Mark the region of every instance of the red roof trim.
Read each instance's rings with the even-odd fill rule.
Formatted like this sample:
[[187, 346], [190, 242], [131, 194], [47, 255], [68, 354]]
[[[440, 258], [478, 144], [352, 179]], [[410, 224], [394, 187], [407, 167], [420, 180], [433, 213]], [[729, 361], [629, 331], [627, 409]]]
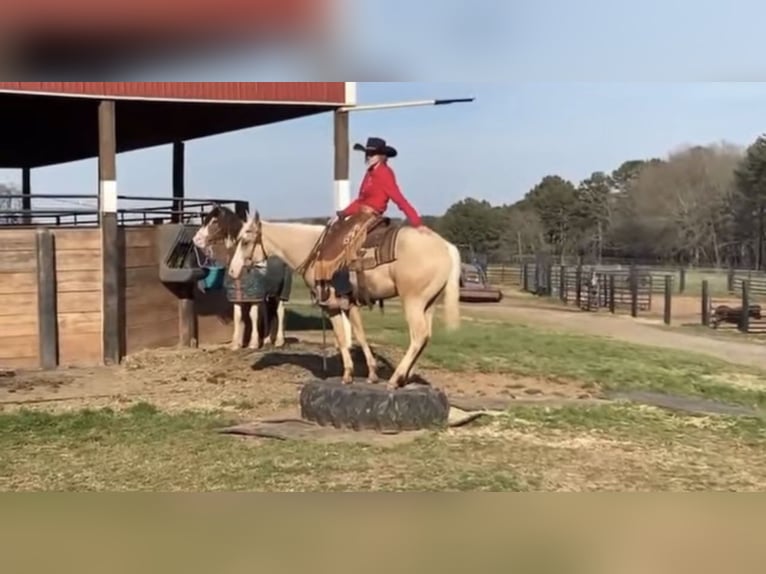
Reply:
[[324, 105], [343, 105], [347, 103], [346, 82], [0, 82], [0, 92], [23, 93], [33, 95], [47, 95], [67, 97], [82, 97], [120, 99], [137, 99], [171, 101], [238, 103], [284, 103]]

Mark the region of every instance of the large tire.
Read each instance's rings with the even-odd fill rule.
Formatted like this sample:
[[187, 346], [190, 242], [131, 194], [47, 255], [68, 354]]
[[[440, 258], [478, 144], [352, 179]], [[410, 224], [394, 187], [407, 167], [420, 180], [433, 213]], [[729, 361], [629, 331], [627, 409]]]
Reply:
[[426, 385], [416, 385], [390, 392], [384, 384], [354, 383], [346, 385], [336, 379], [328, 381], [312, 381], [303, 386], [300, 395], [301, 418], [324, 426], [331, 426], [356, 430], [403, 431], [446, 427], [448, 422], [449, 402], [444, 392]]

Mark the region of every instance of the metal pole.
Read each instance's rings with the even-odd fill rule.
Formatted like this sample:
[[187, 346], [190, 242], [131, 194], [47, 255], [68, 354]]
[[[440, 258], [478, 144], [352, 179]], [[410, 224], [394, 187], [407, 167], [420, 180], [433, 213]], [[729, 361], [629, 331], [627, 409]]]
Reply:
[[415, 107], [446, 105], [458, 103], [472, 103], [476, 98], [453, 98], [451, 99], [436, 99], [401, 102], [347, 106], [338, 109], [338, 111], [346, 112], [367, 111]]

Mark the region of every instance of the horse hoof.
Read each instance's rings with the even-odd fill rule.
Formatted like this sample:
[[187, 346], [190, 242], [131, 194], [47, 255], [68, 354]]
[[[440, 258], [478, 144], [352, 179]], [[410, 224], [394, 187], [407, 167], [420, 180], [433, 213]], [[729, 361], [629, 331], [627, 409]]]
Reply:
[[351, 384], [353, 381], [353, 377], [351, 373], [344, 373], [344, 374], [341, 379], [343, 384]]
[[277, 348], [281, 348], [285, 346], [285, 342], [284, 339], [279, 339], [274, 343], [274, 347]]
[[379, 378], [376, 374], [372, 374], [368, 376], [367, 381], [370, 384], [376, 384], [379, 382]]
[[235, 351], [237, 351], [241, 349], [243, 347], [240, 345], [235, 343], [230, 345], [230, 350]]

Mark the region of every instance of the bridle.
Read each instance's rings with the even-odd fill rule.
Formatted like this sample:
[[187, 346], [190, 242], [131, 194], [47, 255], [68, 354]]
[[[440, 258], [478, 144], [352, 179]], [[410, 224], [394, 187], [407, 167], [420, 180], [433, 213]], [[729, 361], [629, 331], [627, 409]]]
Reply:
[[253, 255], [257, 247], [260, 246], [264, 257], [264, 261], [268, 259], [269, 255], [265, 247], [263, 240], [263, 235], [262, 230], [260, 224], [258, 224], [258, 228], [255, 239], [252, 243], [252, 247], [247, 255], [243, 255], [243, 258], [245, 266], [253, 266]]

